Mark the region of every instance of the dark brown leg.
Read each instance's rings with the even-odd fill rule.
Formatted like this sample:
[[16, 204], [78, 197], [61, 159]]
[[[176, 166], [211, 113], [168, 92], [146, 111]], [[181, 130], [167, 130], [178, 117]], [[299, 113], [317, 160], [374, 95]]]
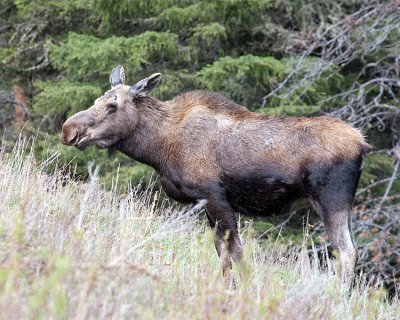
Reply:
[[314, 188], [314, 193], [313, 198], [314, 202], [314, 206], [322, 218], [325, 226], [326, 232], [333, 248], [338, 251], [340, 260], [340, 273], [341, 277], [350, 287], [353, 283], [357, 258], [357, 252], [352, 232], [351, 223], [351, 210], [358, 181], [360, 174], [360, 165], [361, 159], [357, 160], [345, 160], [329, 167], [317, 167], [313, 173], [308, 178]]
[[224, 278], [230, 282], [232, 282], [231, 270], [232, 266], [231, 262], [231, 258], [236, 262], [240, 261], [242, 257], [242, 250], [238, 232], [237, 223], [234, 212], [228, 202], [222, 197], [218, 198], [209, 199], [206, 207], [207, 213], [211, 226], [216, 228], [215, 237], [215, 245], [217, 252], [220, 257], [224, 276]]

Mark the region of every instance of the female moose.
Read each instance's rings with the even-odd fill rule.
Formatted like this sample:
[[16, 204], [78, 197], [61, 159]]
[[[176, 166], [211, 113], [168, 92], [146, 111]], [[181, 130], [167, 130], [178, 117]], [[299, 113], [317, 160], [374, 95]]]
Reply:
[[205, 91], [193, 91], [182, 94], [169, 101], [160, 101], [148, 95], [161, 80], [161, 74], [157, 73], [130, 86], [124, 84], [125, 76], [123, 66], [117, 66], [110, 75], [111, 89], [95, 101], [93, 106], [70, 117], [63, 125], [61, 140], [65, 145], [72, 145], [82, 150], [91, 145], [120, 151], [136, 160], [152, 166], [159, 174], [162, 186], [170, 197], [181, 202], [206, 201], [206, 210], [211, 226], [216, 228], [216, 249], [222, 260], [225, 275], [231, 269], [231, 258], [237, 262], [241, 259], [242, 251], [234, 212], [250, 212], [261, 215], [286, 212], [305, 202], [311, 203], [322, 218], [332, 246], [339, 251], [342, 277], [349, 282], [353, 280], [357, 254], [351, 230], [351, 209], [360, 174], [363, 157], [370, 148], [359, 131], [339, 120], [327, 117], [306, 118], [298, 117], [275, 117], [254, 113], [216, 93]]

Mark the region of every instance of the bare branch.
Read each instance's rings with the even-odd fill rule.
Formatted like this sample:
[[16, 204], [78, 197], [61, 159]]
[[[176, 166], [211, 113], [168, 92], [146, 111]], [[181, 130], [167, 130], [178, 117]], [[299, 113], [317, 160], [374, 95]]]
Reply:
[[[323, 25], [318, 31], [304, 39], [302, 53], [298, 56], [298, 45], [292, 59], [293, 67], [286, 78], [263, 99], [263, 105], [267, 104], [270, 98], [285, 100], [289, 99], [293, 103], [305, 98], [310, 87], [322, 78], [332, 77], [337, 74], [345, 67], [356, 60], [365, 63], [352, 85], [346, 90], [318, 102], [319, 106], [326, 109], [326, 106], [342, 104], [342, 107], [331, 112], [332, 116], [344, 119], [358, 127], [370, 126], [383, 130], [391, 125], [387, 123], [400, 114], [399, 104], [400, 82], [400, 44], [396, 41], [389, 41], [392, 37], [400, 32], [400, 4], [394, 0], [367, 6], [335, 23]], [[369, 61], [372, 56], [377, 57], [375, 61]], [[319, 59], [309, 59], [319, 55]]]

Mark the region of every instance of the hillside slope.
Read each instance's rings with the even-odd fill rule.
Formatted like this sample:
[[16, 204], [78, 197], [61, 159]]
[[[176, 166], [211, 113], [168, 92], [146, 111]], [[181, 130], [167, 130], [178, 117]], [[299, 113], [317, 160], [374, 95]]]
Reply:
[[170, 319], [248, 319], [394, 319], [400, 312], [399, 301], [386, 302], [384, 292], [379, 285], [370, 286], [361, 280], [349, 299], [332, 272], [320, 270], [317, 260], [302, 247], [293, 247], [281, 240], [260, 242], [255, 239], [250, 223], [240, 232], [244, 243], [246, 268], [235, 269], [239, 289], [231, 291], [225, 289], [218, 260], [213, 245], [212, 232], [189, 209], [181, 210], [168, 203], [161, 204], [149, 194], [140, 194], [134, 189], [125, 194], [105, 190], [99, 183], [94, 170], [90, 169], [92, 179], [87, 183], [80, 183], [66, 179], [58, 170], [52, 175], [44, 174], [48, 166], [56, 160], [56, 156], [40, 161], [32, 154], [23, 154], [21, 146], [16, 146], [11, 154], [0, 154], [0, 318], [109, 319], [155, 318]]

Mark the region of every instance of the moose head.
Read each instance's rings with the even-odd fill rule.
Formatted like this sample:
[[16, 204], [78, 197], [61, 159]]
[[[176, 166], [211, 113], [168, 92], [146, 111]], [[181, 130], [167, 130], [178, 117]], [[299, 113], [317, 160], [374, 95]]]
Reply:
[[108, 148], [126, 137], [137, 126], [138, 116], [137, 103], [148, 95], [159, 83], [162, 77], [161, 73], [155, 73], [132, 86], [125, 85], [125, 75], [124, 68], [119, 65], [111, 71], [110, 79], [111, 89], [106, 92], [103, 96], [95, 100], [94, 105], [86, 110], [77, 113], [70, 117], [64, 124], [62, 129], [61, 142], [67, 145], [72, 145], [82, 150], [91, 145], [95, 145], [99, 148]]

